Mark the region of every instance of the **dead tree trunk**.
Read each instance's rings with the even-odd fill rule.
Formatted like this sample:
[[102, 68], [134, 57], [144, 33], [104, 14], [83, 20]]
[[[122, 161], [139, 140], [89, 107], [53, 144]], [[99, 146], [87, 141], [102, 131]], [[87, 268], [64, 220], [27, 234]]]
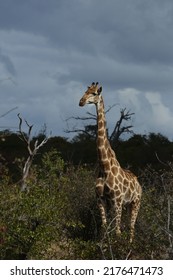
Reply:
[[22, 179], [20, 180], [21, 186], [21, 191], [24, 191], [28, 189], [27, 182], [27, 181], [30, 171], [31, 166], [34, 158], [38, 151], [48, 140], [48, 139], [46, 136], [39, 144], [37, 139], [31, 147], [31, 141], [32, 139], [31, 134], [33, 126], [34, 125], [29, 125], [27, 121], [25, 119], [25, 124], [26, 124], [28, 129], [27, 133], [24, 133], [22, 130], [22, 126], [23, 120], [20, 116], [20, 114], [18, 114], [19, 122], [19, 135], [21, 140], [25, 142], [27, 147], [28, 153], [28, 157], [24, 165], [22, 172]]
[[126, 108], [120, 110], [120, 116], [119, 120], [115, 123], [114, 129], [110, 137], [109, 137], [112, 147], [115, 149], [117, 145], [121, 135], [125, 133], [133, 133], [133, 129], [132, 131], [133, 126], [131, 125], [127, 125], [123, 126], [123, 121], [131, 121], [131, 117], [135, 114], [130, 112], [131, 111], [126, 111]]

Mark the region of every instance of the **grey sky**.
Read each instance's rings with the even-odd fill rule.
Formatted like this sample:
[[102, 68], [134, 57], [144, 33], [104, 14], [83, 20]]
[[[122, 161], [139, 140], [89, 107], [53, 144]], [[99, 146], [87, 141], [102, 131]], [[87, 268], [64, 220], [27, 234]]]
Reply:
[[[138, 133], [161, 132], [172, 140], [173, 136], [172, 128], [173, 118], [173, 0], [167, 0], [68, 0], [0, 0], [0, 95], [1, 99], [0, 108], [0, 116], [17, 105], [18, 109], [0, 119], [0, 126], [17, 127], [18, 123], [17, 115], [18, 111], [30, 123], [34, 124], [35, 132], [39, 131], [45, 122], [49, 133], [50, 130], [55, 135], [65, 135], [66, 124], [64, 120], [73, 115], [85, 115], [86, 111], [94, 112], [93, 106], [82, 108], [78, 107], [79, 100], [88, 85], [94, 81], [98, 81], [102, 84], [105, 107], [116, 103], [117, 105], [107, 116], [107, 126], [111, 129], [118, 118], [120, 109], [125, 107], [135, 113], [133, 120], [134, 132]], [[8, 76], [13, 80], [7, 80]]]

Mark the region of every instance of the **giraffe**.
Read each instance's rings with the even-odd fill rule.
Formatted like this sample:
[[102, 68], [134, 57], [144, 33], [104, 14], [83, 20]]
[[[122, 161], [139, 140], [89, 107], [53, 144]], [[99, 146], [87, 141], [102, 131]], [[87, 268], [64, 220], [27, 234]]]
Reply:
[[138, 213], [140, 206], [142, 191], [141, 187], [136, 176], [128, 170], [121, 168], [120, 164], [117, 159], [115, 153], [111, 147], [107, 135], [106, 123], [103, 98], [101, 94], [103, 88], [97, 83], [93, 82], [88, 88], [81, 99], [80, 98], [79, 106], [83, 106], [87, 104], [95, 104], [96, 108], [97, 116], [97, 147], [99, 166], [99, 174], [96, 181], [96, 193], [98, 204], [100, 211], [102, 221], [102, 225], [105, 226], [107, 222], [106, 213], [106, 206], [108, 201], [112, 205], [115, 211], [115, 228], [116, 234], [118, 237], [121, 233], [120, 225], [121, 225], [122, 208], [124, 204], [131, 204], [130, 234], [130, 244], [133, 240], [134, 236], [135, 225]]

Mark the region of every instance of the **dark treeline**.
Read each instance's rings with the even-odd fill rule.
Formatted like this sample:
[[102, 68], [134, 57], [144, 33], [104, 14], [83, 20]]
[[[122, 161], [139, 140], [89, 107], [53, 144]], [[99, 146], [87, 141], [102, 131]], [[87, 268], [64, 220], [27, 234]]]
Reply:
[[[173, 142], [161, 134], [151, 133], [147, 135], [143, 135], [137, 134], [132, 136], [127, 140], [119, 140], [116, 148], [115, 149], [116, 155], [122, 167], [130, 169], [138, 175], [141, 169], [145, 168], [147, 165], [151, 165], [154, 169], [158, 170], [163, 167], [163, 163], [172, 162], [173, 158]], [[37, 164], [39, 165], [44, 154], [54, 149], [58, 152], [62, 159], [66, 162], [76, 166], [79, 165], [95, 166], [97, 162], [96, 140], [95, 137], [85, 133], [80, 133], [71, 140], [67, 138], [58, 136], [50, 137], [46, 144], [41, 148], [36, 156], [35, 156], [33, 164]], [[27, 154], [26, 144], [19, 137], [18, 133], [7, 131], [0, 131], [0, 146], [1, 164], [6, 163], [14, 180], [18, 180], [20, 176], [20, 169], [17, 162], [25, 161]], [[40, 133], [38, 136], [34, 137], [31, 142], [35, 143], [35, 140], [42, 141], [46, 135]]]

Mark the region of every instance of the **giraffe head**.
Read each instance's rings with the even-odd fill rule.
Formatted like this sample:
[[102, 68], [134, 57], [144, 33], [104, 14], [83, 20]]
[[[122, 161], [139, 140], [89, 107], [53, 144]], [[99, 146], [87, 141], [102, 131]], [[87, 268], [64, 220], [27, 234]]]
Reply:
[[80, 99], [79, 106], [83, 106], [87, 104], [95, 104], [99, 103], [101, 96], [102, 88], [103, 87], [99, 86], [98, 82], [96, 83], [93, 82], [88, 88], [86, 92], [84, 94], [82, 98]]

